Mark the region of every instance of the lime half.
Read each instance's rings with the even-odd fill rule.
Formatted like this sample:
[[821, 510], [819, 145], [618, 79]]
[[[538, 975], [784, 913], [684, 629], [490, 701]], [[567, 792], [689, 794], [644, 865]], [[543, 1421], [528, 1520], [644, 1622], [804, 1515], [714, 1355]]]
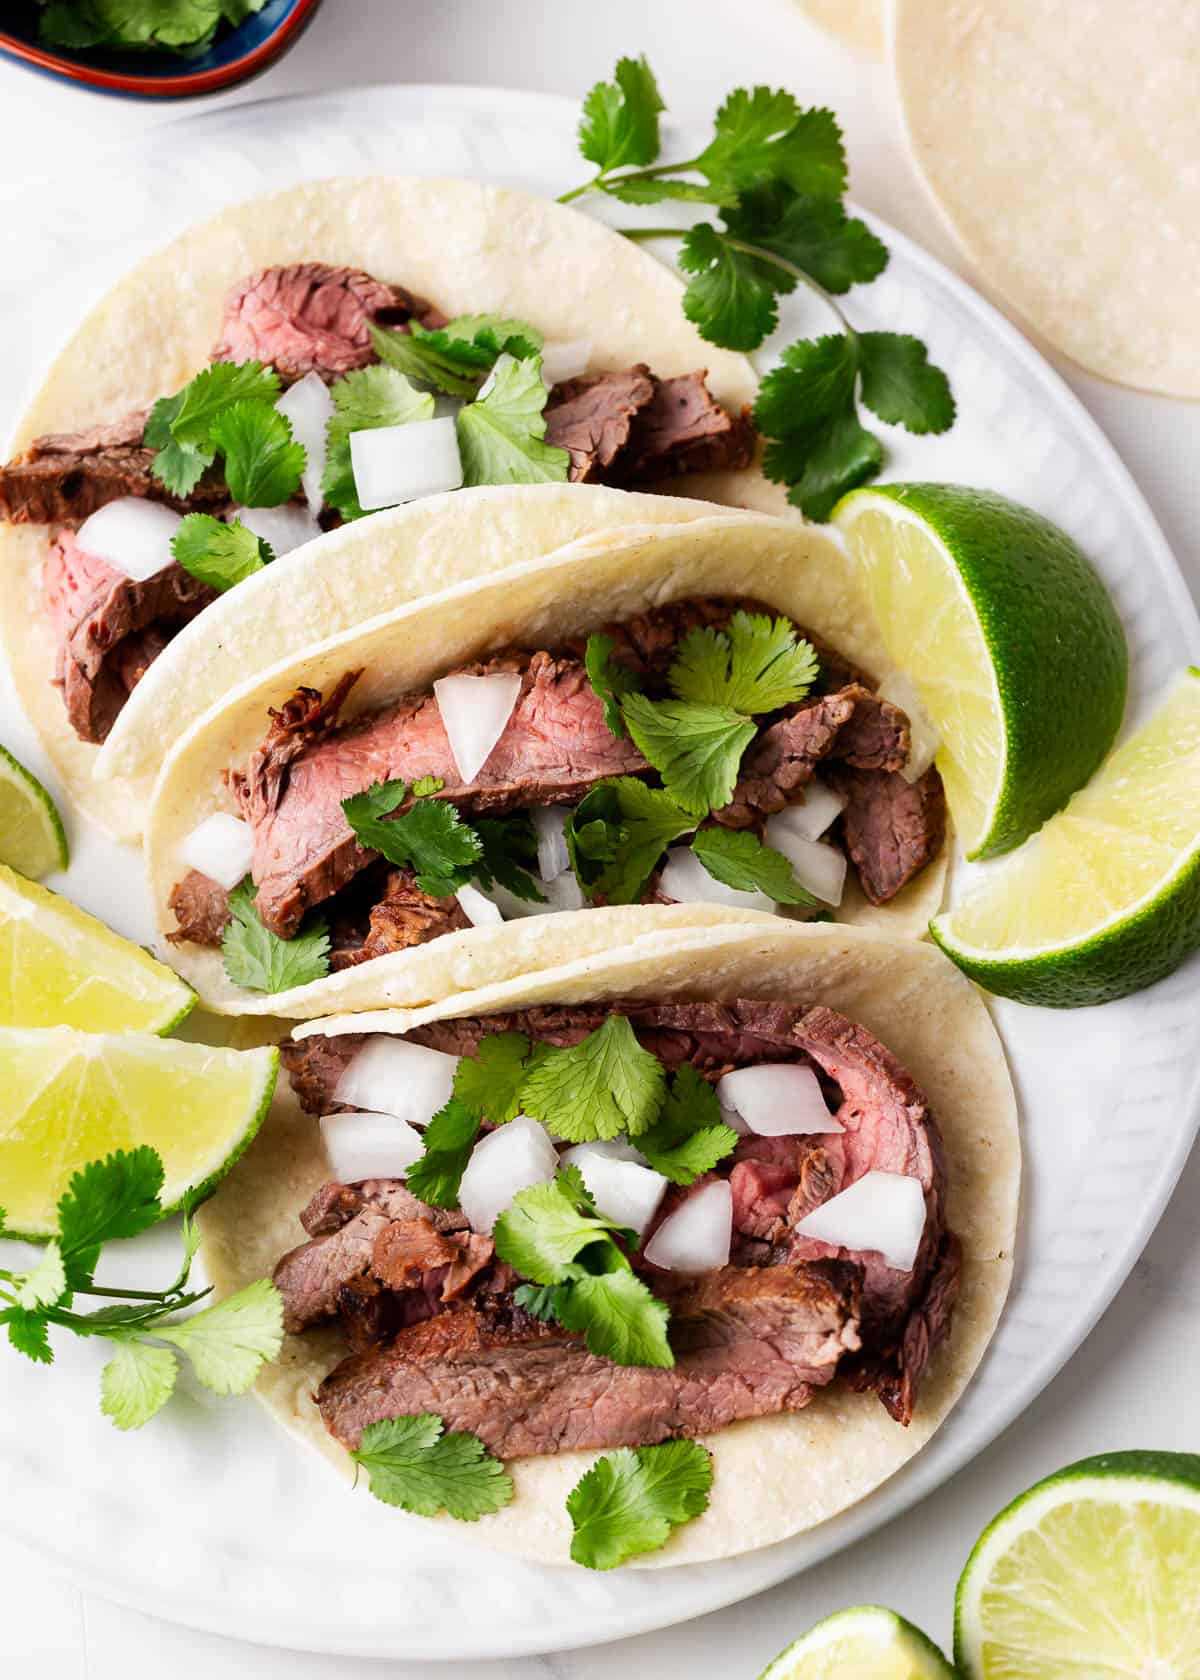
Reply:
[[871, 1606], [851, 1608], [823, 1620], [787, 1649], [765, 1670], [759, 1680], [954, 1680], [954, 1672], [941, 1653], [918, 1629], [891, 1611]]
[[896, 484], [851, 492], [833, 515], [859, 563], [890, 655], [913, 682], [942, 740], [937, 757], [956, 829], [970, 858], [996, 856], [1020, 844], [1085, 783], [1107, 752], [1120, 725], [1126, 693], [1127, 655], [1121, 623], [1093, 566], [1073, 542], [1047, 519], [998, 495], [954, 485]]
[[1102, 1003], [1142, 989], [1174, 970], [1200, 943], [1200, 670], [1189, 670], [1171, 690], [1153, 718], [1112, 753], [1095, 778], [1018, 853], [990, 867], [977, 891], [930, 925], [934, 937], [956, 964], [988, 990], [1028, 1003], [1062, 1007]]
[[29, 877], [38, 878], [53, 871], [67, 869], [69, 858], [67, 842], [62, 822], [51, 796], [42, 784], [4, 748], [0, 745], [0, 861]]
[[6, 1095], [0, 1115], [0, 1194], [10, 1230], [38, 1239], [57, 1229], [56, 1204], [74, 1171], [112, 1151], [150, 1144], [164, 1162], [163, 1207], [172, 1210], [186, 1194], [205, 1195], [236, 1161], [258, 1129], [270, 1103], [277, 1075], [278, 1050], [270, 1048], [240, 1052], [149, 1036], [88, 1034], [65, 1028], [0, 1028], [0, 1087]]
[[1200, 1457], [1188, 1454], [1124, 1452], [1086, 1459], [1041, 1482], [1002, 1512], [980, 1538], [961, 1577], [957, 1593], [955, 1658], [966, 1680], [1190, 1680], [1200, 1672]]
[[122, 938], [63, 897], [0, 865], [0, 1025], [35, 1027], [66, 1025], [94, 1032], [119, 1031], [167, 1032], [179, 1023], [196, 1002], [192, 989], [138, 946]]

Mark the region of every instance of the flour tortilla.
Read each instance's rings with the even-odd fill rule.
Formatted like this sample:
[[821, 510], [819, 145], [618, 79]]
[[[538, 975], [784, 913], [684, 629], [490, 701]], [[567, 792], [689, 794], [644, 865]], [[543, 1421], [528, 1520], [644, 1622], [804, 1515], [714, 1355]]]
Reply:
[[[529, 320], [551, 341], [589, 340], [593, 371], [645, 362], [664, 377], [706, 367], [714, 396], [734, 412], [753, 399], [756, 379], [745, 358], [705, 343], [682, 313], [680, 280], [639, 247], [581, 213], [526, 194], [466, 180], [377, 177], [314, 182], [231, 207], [186, 233], [139, 265], [92, 310], [63, 350], [16, 430], [13, 453], [40, 435], [110, 421], [177, 389], [209, 361], [229, 287], [262, 266], [314, 259], [359, 267], [432, 299], [449, 314], [495, 312]], [[111, 782], [92, 782], [97, 749], [75, 737], [53, 687], [54, 640], [40, 601], [41, 572], [48, 545], [46, 527], [0, 525], [0, 628], [22, 702], [74, 802], [119, 839], [138, 839], [150, 784], [167, 744], [212, 703], [261, 665], [253, 639], [239, 633], [244, 590], [255, 588], [277, 601], [273, 657], [424, 592], [531, 557], [604, 525], [655, 519], [654, 498], [580, 486], [551, 486], [540, 497], [537, 516], [508, 523], [502, 494], [441, 498], [371, 519], [381, 546], [351, 543], [359, 559], [355, 577], [345, 577], [343, 533], [316, 543], [311, 564], [290, 555], [205, 615], [208, 632], [197, 626], [176, 640], [116, 729], [106, 759]], [[431, 538], [430, 527], [444, 521], [444, 536]], [[703, 493], [719, 496], [719, 479]]]
[[[930, 1363], [913, 1423], [906, 1430], [889, 1419], [877, 1399], [833, 1386], [800, 1414], [745, 1422], [706, 1438], [716, 1460], [712, 1503], [706, 1515], [678, 1530], [664, 1550], [637, 1561], [635, 1567], [664, 1567], [727, 1557], [805, 1531], [859, 1501], [900, 1469], [929, 1439], [962, 1393], [989, 1343], [1009, 1289], [1019, 1202], [1020, 1150], [1015, 1096], [999, 1040], [980, 995], [934, 948], [859, 930], [758, 922], [664, 936], [649, 933], [629, 945], [421, 1010], [310, 1023], [300, 1032], [407, 1031], [427, 1021], [541, 1003], [752, 997], [827, 1004], [867, 1026], [893, 1051], [926, 1091], [944, 1135], [949, 1177], [947, 1220], [964, 1244], [963, 1288], [950, 1339]], [[262, 1133], [201, 1215], [204, 1263], [222, 1295], [270, 1272], [281, 1255], [304, 1239], [297, 1213], [330, 1174], [315, 1119], [300, 1112], [289, 1095], [279, 1100]], [[456, 1533], [546, 1564], [567, 1562], [570, 1534], [564, 1498], [596, 1455], [580, 1452], [512, 1463], [517, 1499], [504, 1510]], [[349, 1476], [351, 1461], [325, 1430], [311, 1395], [346, 1349], [335, 1330], [287, 1338], [280, 1359], [259, 1379], [258, 1396], [280, 1423]]]
[[990, 288], [1054, 346], [1095, 373], [1125, 385], [1185, 397], [1200, 397], [1200, 321], [1194, 304], [1200, 269], [1200, 175], [1196, 91], [1200, 83], [1200, 10], [1192, 0], [1090, 0], [1010, 0], [983, 6], [976, 0], [895, 0], [890, 47], [901, 104], [915, 162], [953, 234]]
[[[549, 557], [408, 604], [273, 665], [192, 726], [170, 755], [154, 792], [147, 824], [147, 860], [160, 934], [176, 926], [167, 899], [186, 869], [180, 849], [189, 832], [213, 810], [236, 810], [223, 773], [242, 766], [265, 735], [269, 708], [281, 706], [301, 684], [328, 692], [347, 671], [361, 669], [345, 715], [379, 706], [405, 693], [423, 689], [450, 669], [508, 644], [553, 648], [570, 637], [674, 599], [701, 594], [751, 594], [787, 614], [877, 677], [892, 668], [852, 562], [834, 538], [805, 524], [729, 513], [674, 526], [627, 527], [581, 539]], [[384, 1005], [416, 1007], [485, 983], [557, 963], [589, 937], [610, 945], [626, 926], [587, 933], [597, 910], [527, 918], [489, 929], [470, 929], [356, 966], [302, 988], [270, 995], [247, 992], [228, 979], [219, 950], [161, 941], [161, 952], [215, 1011], [303, 1018]], [[947, 848], [890, 906], [874, 907], [850, 893], [844, 915], [919, 938], [942, 901]], [[685, 919], [713, 921], [709, 906], [679, 907]], [[266, 647], [274, 633], [268, 620], [247, 627]], [[653, 911], [632, 907], [630, 928]]]
[[882, 56], [885, 44], [885, 33], [883, 11], [886, 0], [798, 0], [799, 8], [819, 26], [852, 46], [868, 52], [877, 57]]

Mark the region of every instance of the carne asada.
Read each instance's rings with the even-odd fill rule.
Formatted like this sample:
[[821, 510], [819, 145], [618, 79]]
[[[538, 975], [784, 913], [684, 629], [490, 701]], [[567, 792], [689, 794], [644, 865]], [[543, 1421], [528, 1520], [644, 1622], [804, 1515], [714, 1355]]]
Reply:
[[[742, 999], [732, 1001], [525, 1007], [496, 1015], [429, 1022], [402, 1041], [463, 1058], [458, 1067], [479, 1070], [454, 1088], [477, 1091], [488, 1076], [480, 1051], [501, 1033], [508, 1057], [524, 1042], [530, 1066], [589, 1041], [616, 1015], [672, 1077], [693, 1068], [710, 1087], [736, 1067], [792, 1065], [815, 1071], [837, 1131], [729, 1135], [732, 1148], [714, 1169], [665, 1193], [639, 1244], [624, 1243], [624, 1264], [669, 1314], [669, 1360], [623, 1363], [595, 1352], [569, 1310], [531, 1301], [519, 1267], [503, 1258], [515, 1239], [503, 1215], [492, 1233], [472, 1232], [461, 1210], [424, 1204], [397, 1179], [324, 1184], [299, 1216], [309, 1239], [280, 1260], [275, 1273], [291, 1331], [337, 1321], [353, 1352], [324, 1379], [316, 1398], [328, 1430], [352, 1449], [370, 1424], [398, 1415], [435, 1412], [451, 1430], [469, 1430], [502, 1458], [645, 1443], [717, 1430], [736, 1420], [800, 1409], [835, 1379], [874, 1392], [898, 1423], [911, 1421], [928, 1359], [950, 1333], [961, 1265], [960, 1247], [947, 1225], [946, 1174], [939, 1128], [912, 1077], [871, 1033], [825, 1006]], [[925, 1224], [910, 1268], [900, 1272], [877, 1252], [815, 1242], [795, 1230], [802, 1217], [871, 1174], [899, 1175], [921, 1186]], [[662, 1270], [645, 1256], [655, 1232], [685, 1203], [721, 1181], [732, 1189], [733, 1248], [730, 1263], [704, 1272]], [[324, 1115], [339, 1113], [338, 1089], [347, 1070], [372, 1038], [360, 1035], [308, 1036], [283, 1047], [284, 1064], [304, 1109]], [[513, 1100], [537, 1106], [533, 1073]], [[597, 1204], [578, 1202], [591, 1241]], [[625, 1154], [636, 1160], [640, 1133], [631, 1134]], [[514, 1212], [535, 1194], [516, 1192]]]

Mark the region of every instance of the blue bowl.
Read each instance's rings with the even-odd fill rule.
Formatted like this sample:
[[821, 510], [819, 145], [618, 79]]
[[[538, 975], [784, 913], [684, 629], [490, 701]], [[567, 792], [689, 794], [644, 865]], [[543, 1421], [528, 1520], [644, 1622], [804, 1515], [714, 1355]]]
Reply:
[[191, 97], [223, 91], [263, 71], [295, 43], [317, 10], [321, 0], [269, 0], [263, 9], [232, 30], [222, 31], [213, 46], [191, 57], [159, 50], [75, 51], [48, 47], [38, 41], [38, 6], [32, 3], [3, 8], [15, 15], [4, 17], [0, 33], [0, 54], [43, 74], [102, 94], [137, 99], [165, 99]]

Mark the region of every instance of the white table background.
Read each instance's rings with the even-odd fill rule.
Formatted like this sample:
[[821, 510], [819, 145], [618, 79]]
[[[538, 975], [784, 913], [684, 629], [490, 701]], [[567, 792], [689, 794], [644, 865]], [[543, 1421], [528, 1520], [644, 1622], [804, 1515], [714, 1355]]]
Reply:
[[[213, 100], [156, 106], [97, 98], [0, 65], [0, 262], [20, 261], [20, 226], [5, 212], [5, 198], [124, 141], [153, 145], [152, 128], [171, 117], [248, 99], [387, 81], [492, 83], [580, 95], [622, 55], [647, 52], [676, 115], [703, 117], [738, 83], [786, 85], [802, 100], [836, 108], [847, 132], [854, 195], [969, 277], [906, 162], [887, 69], [818, 33], [784, 0], [449, 0], [422, 7], [401, 0], [329, 0], [291, 55], [250, 86]], [[899, 1609], [940, 1641], [949, 1642], [954, 1582], [976, 1534], [1002, 1505], [1040, 1475], [1086, 1453], [1129, 1447], [1200, 1449], [1193, 1397], [1200, 1374], [1200, 1159], [1194, 1158], [1158, 1231], [1121, 1295], [1075, 1359], [1023, 1418], [967, 1471], [896, 1523], [805, 1576], [735, 1608], [673, 1630], [587, 1651], [454, 1667], [467, 1680], [606, 1680], [686, 1674], [696, 1680], [752, 1680], [773, 1654], [819, 1617], [848, 1604], [876, 1601]], [[81, 1593], [0, 1534], [0, 1672], [63, 1680], [209, 1680], [214, 1672], [257, 1680], [411, 1680], [448, 1671], [428, 1662], [359, 1661], [270, 1650], [177, 1628]], [[1200, 559], [1192, 533], [1200, 517], [1200, 406], [1110, 388], [1059, 362], [1060, 369], [1112, 439], [1146, 494], [1196, 594], [1200, 594]]]

